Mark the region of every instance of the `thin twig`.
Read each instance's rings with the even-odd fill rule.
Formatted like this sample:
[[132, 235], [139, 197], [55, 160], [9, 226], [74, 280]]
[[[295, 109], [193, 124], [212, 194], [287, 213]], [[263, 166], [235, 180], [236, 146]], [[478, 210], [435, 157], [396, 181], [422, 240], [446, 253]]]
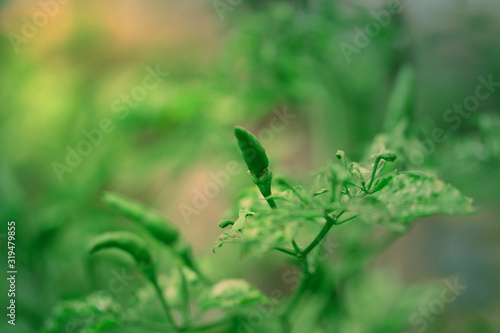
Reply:
[[288, 254], [295, 257], [297, 256], [297, 252], [296, 254], [294, 251], [284, 248], [279, 247], [275, 247], [274, 249], [281, 252]]
[[355, 216], [352, 216], [344, 220], [333, 223], [336, 225], [340, 225], [353, 219], [359, 216], [357, 215], [353, 215]]
[[301, 253], [301, 249], [300, 248], [296, 242], [294, 238], [292, 241], [292, 245], [296, 253]]
[[181, 277], [181, 292], [183, 300], [183, 308], [182, 308], [184, 320], [184, 326], [188, 326], [190, 322], [191, 313], [190, 312], [190, 301], [188, 283], [185, 275], [181, 268], [180, 270], [179, 268], [179, 273]]
[[168, 323], [173, 327], [176, 332], [179, 330], [173, 319], [171, 314], [171, 310], [163, 294], [161, 289], [158, 284], [157, 280], [152, 280], [154, 281], [151, 281], [154, 287], [156, 292], [164, 311], [167, 318]]

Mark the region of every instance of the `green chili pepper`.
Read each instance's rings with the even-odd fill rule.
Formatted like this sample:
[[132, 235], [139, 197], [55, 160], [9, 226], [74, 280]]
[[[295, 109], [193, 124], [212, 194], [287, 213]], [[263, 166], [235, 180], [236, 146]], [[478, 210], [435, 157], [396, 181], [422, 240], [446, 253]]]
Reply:
[[120, 195], [113, 193], [105, 192], [102, 198], [103, 202], [117, 210], [125, 216], [138, 223], [144, 226], [154, 237], [168, 245], [172, 244], [177, 240], [179, 233], [176, 227], [170, 222], [163, 217], [160, 213], [145, 206], [138, 202]]
[[96, 237], [91, 243], [89, 251], [92, 254], [103, 249], [118, 248], [130, 254], [134, 258], [137, 263], [142, 263], [149, 264], [152, 262], [152, 258], [145, 241], [131, 232], [119, 231], [117, 232], [109, 232]]
[[108, 249], [117, 248], [131, 255], [147, 277], [152, 281], [155, 279], [154, 266], [151, 254], [145, 241], [141, 238], [131, 232], [120, 231], [116, 232], [109, 232], [94, 238], [89, 247], [89, 253], [93, 254], [99, 251]]
[[234, 132], [238, 142], [238, 145], [253, 181], [258, 187], [261, 193], [266, 199], [269, 204], [272, 208], [276, 208], [276, 205], [273, 199], [268, 199], [266, 198], [272, 194], [271, 188], [272, 178], [272, 174], [269, 168], [269, 161], [264, 148], [253, 134], [240, 127], [235, 127]]
[[268, 167], [269, 165], [269, 161], [264, 148], [253, 134], [240, 127], [236, 127], [234, 130], [234, 133], [238, 141], [238, 145], [249, 170], [255, 177], [259, 177]]

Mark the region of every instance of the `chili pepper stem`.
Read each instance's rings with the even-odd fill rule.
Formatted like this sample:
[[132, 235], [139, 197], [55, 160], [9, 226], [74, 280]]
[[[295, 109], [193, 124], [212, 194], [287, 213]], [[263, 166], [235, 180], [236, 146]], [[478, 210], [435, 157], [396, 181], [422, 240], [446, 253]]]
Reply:
[[272, 199], [266, 199], [266, 200], [271, 208], [275, 209], [276, 207], [277, 209], [277, 206], [274, 200]]
[[178, 332], [179, 330], [178, 326], [176, 325], [173, 319], [171, 314], [171, 310], [166, 300], [158, 283], [156, 279], [150, 279], [150, 280], [153, 285], [157, 295], [158, 299], [159, 299], [167, 319], [168, 324], [176, 331], [174, 332]]
[[186, 326], [187, 327], [190, 323], [190, 319], [191, 315], [190, 310], [190, 303], [189, 290], [187, 280], [185, 275], [181, 268], [180, 270], [179, 268], [179, 272], [181, 279], [181, 291], [183, 302], [183, 308], [184, 326]]
[[278, 247], [273, 248], [278, 251], [282, 252], [286, 254], [288, 254], [295, 257], [297, 256], [297, 253], [291, 250], [284, 248]]

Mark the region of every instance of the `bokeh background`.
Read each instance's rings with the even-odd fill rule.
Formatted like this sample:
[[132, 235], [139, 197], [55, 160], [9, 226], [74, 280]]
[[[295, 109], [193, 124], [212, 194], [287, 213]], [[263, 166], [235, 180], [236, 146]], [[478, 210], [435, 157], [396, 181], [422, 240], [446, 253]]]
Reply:
[[[371, 265], [391, 267], [407, 283], [437, 281], [457, 275], [469, 288], [428, 327], [427, 332], [499, 332], [500, 301], [500, 176], [500, 94], [496, 90], [454, 129], [443, 117], [447, 110], [474, 93], [479, 75], [500, 82], [500, 2], [492, 0], [401, 1], [401, 13], [390, 15], [389, 22], [354, 53], [346, 55], [342, 45], [355, 45], [357, 27], [362, 29], [389, 5], [383, 1], [193, 1], [140, 0], [76, 1], [0, 1], [0, 221], [0, 243], [4, 254], [8, 220], [17, 222], [17, 327], [8, 327], [4, 314], [0, 324], [1, 332], [39, 332], [56, 302], [86, 295], [92, 290], [84, 260], [88, 239], [104, 231], [130, 228], [130, 223], [99, 203], [101, 191], [116, 191], [157, 208], [181, 229], [211, 277], [245, 277], [265, 291], [280, 285], [280, 273], [289, 264], [279, 255], [241, 261], [235, 247], [222, 248], [214, 255], [211, 248], [221, 230], [216, 225], [240, 191], [252, 185], [244, 172], [234, 176], [196, 213], [186, 215], [182, 207], [192, 206], [197, 194], [234, 160], [242, 164], [231, 129], [238, 124], [263, 135], [274, 170], [303, 182], [340, 148], [356, 160], [377, 133], [382, 131], [387, 104], [398, 69], [408, 63], [416, 70], [417, 86], [413, 125], [423, 141], [438, 127], [447, 130], [447, 139], [426, 155], [421, 167], [432, 164], [439, 176], [473, 198], [481, 210], [473, 216], [433, 217], [421, 220]], [[68, 152], [76, 148], [107, 119], [109, 127], [87, 155], [73, 161], [75, 165], [58, 174], [55, 163], [67, 164]], [[153, 69], [163, 74], [145, 90], [144, 80]], [[1, 307], [5, 310], [7, 283], [1, 278]], [[2, 278], [5, 274], [6, 255], [2, 255]], [[97, 269], [106, 277], [105, 261]], [[132, 287], [119, 296], [125, 299]], [[279, 130], [268, 131], [277, 122]]]

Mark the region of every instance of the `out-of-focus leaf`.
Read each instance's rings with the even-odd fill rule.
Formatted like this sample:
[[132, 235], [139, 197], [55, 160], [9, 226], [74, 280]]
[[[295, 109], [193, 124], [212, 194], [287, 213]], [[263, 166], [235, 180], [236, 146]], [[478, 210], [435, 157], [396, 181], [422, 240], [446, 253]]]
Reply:
[[343, 308], [346, 314], [341, 319], [339, 332], [345, 333], [352, 332], [404, 332], [408, 325], [408, 319], [418, 309], [429, 304], [434, 300], [439, 297], [442, 287], [435, 285], [420, 286], [416, 285], [405, 285], [397, 275], [388, 271], [377, 271], [367, 274], [360, 275], [348, 282], [345, 289]]
[[278, 208], [274, 209], [267, 208], [258, 213], [251, 212], [249, 208], [240, 210], [239, 217], [229, 230], [222, 233], [214, 246], [214, 250], [226, 243], [241, 243], [243, 251], [243, 255], [256, 256], [262, 255], [272, 250], [273, 248], [290, 244], [291, 240], [295, 237], [299, 228], [309, 222], [315, 226], [317, 225], [316, 221], [323, 218], [324, 212], [323, 207], [297, 205], [303, 203], [289, 190], [285, 191], [276, 193], [276, 198], [289, 198], [286, 202], [282, 201]]
[[387, 109], [387, 114], [384, 127], [386, 131], [389, 131], [401, 122], [410, 123], [412, 116], [415, 101], [416, 89], [416, 83], [414, 69], [409, 65], [405, 65], [400, 70], [396, 79], [392, 94], [391, 94]]
[[51, 317], [46, 321], [44, 332], [48, 333], [71, 332], [95, 333], [102, 332], [111, 327], [117, 326], [120, 322], [120, 314], [121, 310], [119, 305], [112, 300], [111, 296], [106, 293], [97, 292], [88, 296], [84, 299], [65, 301], [61, 302], [53, 309]]
[[241, 279], [227, 279], [229, 280], [224, 280], [206, 289], [200, 297], [199, 302], [200, 311], [212, 308], [221, 308], [228, 309], [239, 306], [242, 306], [269, 301], [268, 297], [246, 281]]

